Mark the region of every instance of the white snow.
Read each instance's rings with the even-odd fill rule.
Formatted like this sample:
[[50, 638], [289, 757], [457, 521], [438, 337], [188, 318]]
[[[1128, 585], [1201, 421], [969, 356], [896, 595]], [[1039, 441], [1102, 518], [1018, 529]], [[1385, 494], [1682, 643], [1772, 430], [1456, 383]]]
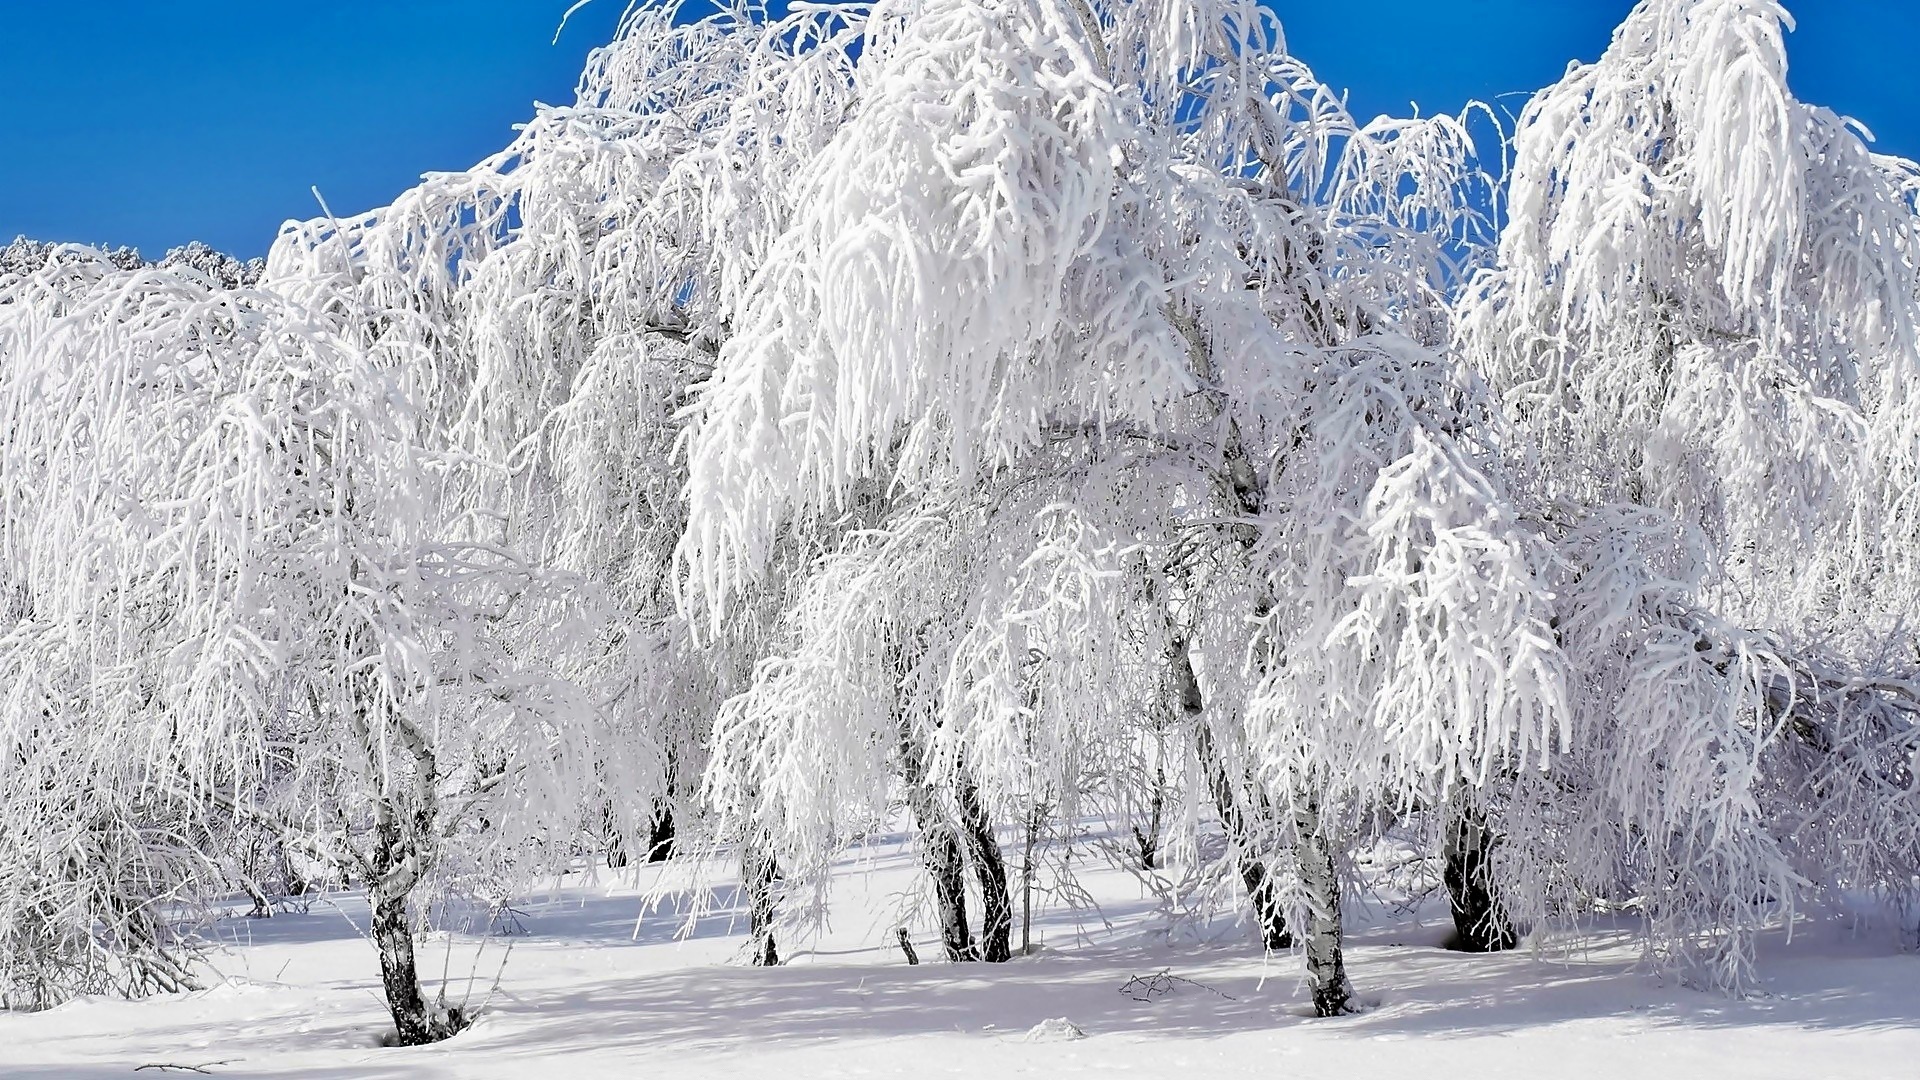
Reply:
[[[1443, 913], [1397, 920], [1351, 907], [1348, 963], [1365, 1011], [1336, 1019], [1312, 1019], [1295, 956], [1264, 957], [1235, 926], [1217, 924], [1210, 940], [1169, 940], [1152, 902], [1119, 872], [1090, 873], [1084, 881], [1104, 914], [1050, 908], [1034, 927], [1045, 949], [1002, 966], [942, 964], [928, 925], [914, 926], [922, 964], [909, 968], [892, 939], [893, 912], [919, 875], [910, 846], [898, 835], [873, 844], [835, 870], [835, 925], [814, 942], [783, 941], [791, 961], [771, 970], [741, 965], [745, 912], [729, 927], [730, 885], [713, 899], [718, 915], [685, 941], [674, 940], [683, 891], [636, 925], [643, 891], [675, 867], [570, 875], [547, 894], [517, 903], [525, 935], [429, 934], [421, 946], [423, 969], [480, 1003], [505, 957], [504, 973], [474, 1027], [439, 1045], [405, 1049], [379, 1045], [391, 1022], [380, 997], [374, 951], [357, 933], [367, 909], [353, 893], [269, 920], [246, 920], [238, 900], [216, 933], [229, 944], [213, 961], [226, 978], [208, 990], [130, 1002], [91, 997], [39, 1014], [0, 1013], [0, 1076], [12, 1080], [123, 1078], [144, 1064], [197, 1065], [217, 1076], [355, 1080], [594, 1078], [1046, 1076], [1259, 1077], [1271, 1076], [1557, 1078], [1644, 1076], [1782, 1078], [1914, 1076], [1920, 1053], [1920, 957], [1900, 951], [1884, 931], [1853, 929], [1836, 917], [1763, 938], [1764, 995], [1738, 1001], [1646, 975], [1627, 934], [1575, 955], [1463, 955], [1441, 949]], [[1123, 986], [1165, 972], [1160, 992], [1126, 994]]]
[[1027, 1042], [1043, 1042], [1070, 1041], [1087, 1038], [1086, 1033], [1063, 1016], [1042, 1021], [1027, 1032], [1023, 1040]]

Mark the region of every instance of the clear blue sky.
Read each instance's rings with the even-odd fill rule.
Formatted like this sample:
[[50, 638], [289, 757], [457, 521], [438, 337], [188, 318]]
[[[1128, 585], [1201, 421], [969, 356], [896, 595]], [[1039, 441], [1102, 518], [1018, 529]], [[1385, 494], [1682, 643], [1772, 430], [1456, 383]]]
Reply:
[[[0, 148], [0, 242], [21, 233], [45, 239], [135, 245], [151, 257], [194, 238], [246, 257], [264, 253], [282, 219], [314, 216], [313, 185], [343, 214], [385, 203], [425, 171], [463, 167], [504, 145], [536, 100], [566, 102], [584, 53], [610, 36], [625, 0], [595, 0], [573, 17], [557, 44], [550, 44], [567, 0], [0, 0], [0, 73], [6, 140]], [[1350, 88], [1357, 113], [1457, 110], [1470, 96], [1518, 108], [1526, 93], [1558, 78], [1568, 59], [1597, 57], [1630, 0], [1276, 0], [1293, 50], [1332, 84]], [[1859, 118], [1877, 133], [1881, 149], [1920, 157], [1920, 0], [1788, 0], [1801, 29], [1789, 38], [1792, 80], [1799, 95]]]

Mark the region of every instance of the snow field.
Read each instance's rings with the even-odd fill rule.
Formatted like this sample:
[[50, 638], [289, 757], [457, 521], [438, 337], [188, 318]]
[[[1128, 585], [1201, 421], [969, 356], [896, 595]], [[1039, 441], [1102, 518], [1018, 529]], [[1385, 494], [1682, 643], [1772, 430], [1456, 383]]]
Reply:
[[[929, 916], [913, 925], [922, 964], [909, 968], [892, 940], [893, 916], [921, 879], [911, 848], [896, 835], [842, 860], [833, 883], [834, 924], [813, 941], [783, 941], [790, 962], [767, 970], [738, 963], [747, 929], [727, 883], [717, 888], [711, 915], [683, 940], [675, 934], [691, 894], [669, 888], [654, 913], [635, 919], [661, 875], [690, 879], [682, 865], [570, 874], [545, 893], [515, 902], [525, 934], [427, 933], [419, 947], [431, 994], [444, 970], [458, 1001], [472, 976], [476, 1003], [502, 974], [476, 1025], [444, 1044], [406, 1049], [378, 1045], [392, 1024], [381, 999], [363, 899], [349, 892], [269, 920], [245, 919], [237, 902], [215, 932], [226, 945], [212, 960], [224, 979], [208, 990], [130, 1002], [91, 997], [39, 1014], [0, 1014], [0, 1075], [12, 1080], [123, 1078], [141, 1064], [199, 1065], [222, 1077], [379, 1080], [676, 1077], [1257, 1077], [1337, 1074], [1348, 1078], [1739, 1077], [1743, 1080], [1913, 1076], [1920, 1057], [1920, 958], [1891, 949], [1885, 933], [1828, 917], [1763, 939], [1764, 995], [1741, 1001], [1647, 976], [1626, 932], [1574, 955], [1467, 955], [1442, 950], [1444, 911], [1391, 919], [1384, 904], [1350, 905], [1349, 965], [1365, 1010], [1354, 1016], [1313, 1020], [1295, 956], [1266, 957], [1227, 919], [1176, 941], [1132, 877], [1102, 868], [1083, 881], [1107, 918], [1048, 905], [1034, 927], [1045, 948], [1005, 965], [941, 963]], [[1066, 1019], [1086, 1038], [1028, 1037], [1038, 1024]], [[1176, 979], [1144, 984], [1163, 969]]]

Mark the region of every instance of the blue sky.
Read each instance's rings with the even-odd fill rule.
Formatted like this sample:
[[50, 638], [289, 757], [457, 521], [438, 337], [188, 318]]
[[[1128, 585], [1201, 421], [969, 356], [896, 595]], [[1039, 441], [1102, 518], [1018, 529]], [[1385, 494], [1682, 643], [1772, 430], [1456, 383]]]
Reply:
[[[244, 256], [263, 254], [282, 220], [315, 215], [312, 185], [342, 214], [385, 203], [425, 171], [463, 167], [505, 144], [534, 101], [565, 102], [586, 51], [610, 37], [625, 0], [592, 0], [552, 42], [567, 0], [63, 0], [0, 0], [0, 71], [5, 73], [6, 146], [0, 148], [0, 242], [20, 233], [46, 239], [134, 245], [150, 256], [195, 238]], [[1331, 84], [1350, 88], [1356, 113], [1457, 110], [1468, 97], [1497, 101], [1516, 111], [1527, 93], [1558, 78], [1570, 58], [1594, 59], [1631, 3], [1618, 0], [1276, 0], [1293, 50]], [[1875, 131], [1882, 150], [1920, 157], [1920, 0], [1789, 0], [1800, 30], [1789, 38], [1791, 78], [1798, 95], [1855, 116]]]

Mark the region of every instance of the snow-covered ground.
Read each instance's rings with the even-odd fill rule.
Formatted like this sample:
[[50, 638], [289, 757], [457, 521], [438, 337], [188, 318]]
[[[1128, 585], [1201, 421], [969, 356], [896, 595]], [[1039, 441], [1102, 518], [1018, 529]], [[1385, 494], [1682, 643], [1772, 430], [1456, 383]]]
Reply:
[[[685, 868], [644, 867], [623, 877], [572, 875], [551, 892], [516, 904], [525, 932], [511, 937], [433, 933], [421, 945], [422, 968], [478, 1002], [500, 980], [476, 1026], [437, 1047], [387, 1048], [374, 952], [358, 934], [366, 908], [351, 894], [269, 920], [222, 919], [221, 980], [209, 990], [132, 1003], [90, 998], [41, 1014], [0, 1014], [0, 1076], [10, 1080], [125, 1078], [142, 1065], [197, 1066], [226, 1077], [335, 1078], [861, 1077], [1150, 1076], [1179, 1080], [1247, 1076], [1550, 1078], [1599, 1077], [1920, 1077], [1920, 957], [1896, 950], [1885, 935], [1816, 919], [1767, 941], [1765, 994], [1737, 1002], [1646, 975], [1630, 941], [1551, 958], [1526, 953], [1476, 957], [1444, 951], [1437, 919], [1382, 920], [1356, 905], [1348, 961], [1367, 1011], [1331, 1021], [1309, 1017], [1293, 957], [1265, 958], [1235, 932], [1214, 943], [1170, 943], [1153, 905], [1129, 876], [1107, 871], [1085, 879], [1105, 918], [1053, 908], [1035, 921], [1044, 949], [1003, 966], [943, 964], [923, 925], [916, 937], [923, 963], [908, 968], [890, 934], [898, 898], [915, 883], [911, 852], [893, 838], [850, 862], [834, 886], [834, 925], [813, 944], [783, 941], [789, 962], [772, 970], [739, 964], [745, 919], [728, 920], [730, 887], [714, 898], [717, 916], [680, 941], [673, 894], [664, 909], [636, 922], [642, 890]], [[1164, 970], [1179, 980], [1132, 984]]]

